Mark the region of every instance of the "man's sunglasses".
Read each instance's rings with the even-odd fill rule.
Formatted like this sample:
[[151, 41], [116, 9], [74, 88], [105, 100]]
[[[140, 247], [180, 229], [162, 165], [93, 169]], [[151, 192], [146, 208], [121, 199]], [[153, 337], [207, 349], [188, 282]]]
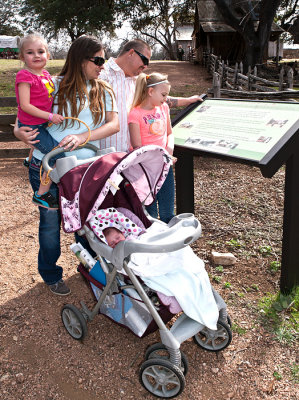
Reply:
[[138, 54], [142, 61], [145, 66], [148, 66], [149, 64], [149, 59], [143, 55], [143, 54], [138, 51], [134, 49], [134, 51], [137, 55]]
[[95, 64], [95, 65], [100, 66], [104, 65], [105, 63], [105, 59], [103, 57], [99, 57], [97, 56], [95, 57], [89, 58], [87, 59]]

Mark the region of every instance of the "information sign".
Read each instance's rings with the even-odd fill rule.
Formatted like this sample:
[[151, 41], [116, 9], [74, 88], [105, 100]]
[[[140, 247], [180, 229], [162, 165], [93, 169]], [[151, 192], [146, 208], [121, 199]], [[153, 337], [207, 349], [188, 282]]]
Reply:
[[298, 266], [299, 254], [299, 125], [299, 102], [289, 102], [251, 101], [236, 99], [208, 99], [200, 103], [189, 106], [178, 115], [173, 122], [173, 130], [175, 141], [175, 154], [177, 161], [175, 166], [176, 186], [176, 207], [177, 213], [194, 212], [194, 182], [193, 157], [202, 155], [226, 159], [258, 166], [265, 177], [271, 178], [282, 165], [286, 165], [285, 180], [285, 189], [281, 273], [280, 287], [283, 292], [291, 290], [294, 286], [299, 284], [299, 270]]
[[172, 129], [175, 137], [175, 144], [181, 146], [188, 148], [247, 160], [263, 164], [263, 160], [267, 155], [271, 154], [273, 148], [280, 147], [283, 143], [289, 139], [290, 132], [294, 132], [297, 128], [299, 112], [299, 103], [279, 102], [244, 101], [213, 99], [207, 99], [190, 112]]

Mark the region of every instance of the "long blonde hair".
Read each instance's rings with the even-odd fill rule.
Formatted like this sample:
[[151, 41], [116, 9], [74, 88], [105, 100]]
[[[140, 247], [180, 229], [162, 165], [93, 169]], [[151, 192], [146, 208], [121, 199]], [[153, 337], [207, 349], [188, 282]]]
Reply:
[[[58, 113], [67, 117], [70, 109], [71, 116], [77, 118], [79, 114], [85, 106], [87, 100], [89, 104], [89, 108], [92, 114], [93, 122], [95, 126], [102, 120], [105, 109], [105, 90], [110, 94], [113, 103], [113, 91], [109, 85], [100, 79], [93, 79], [89, 80], [91, 88], [88, 93], [87, 82], [82, 67], [83, 63], [95, 54], [103, 49], [101, 42], [96, 37], [84, 35], [75, 40], [72, 44], [68, 52], [64, 66], [59, 74], [61, 78], [58, 91], [54, 100], [58, 105]], [[65, 120], [64, 126], [73, 126], [75, 120]], [[79, 99], [79, 106], [76, 105]]]
[[148, 91], [150, 87], [154, 87], [160, 83], [166, 83], [170, 85], [169, 81], [168, 80], [168, 75], [166, 75], [154, 72], [149, 75], [142, 73], [137, 77], [135, 92], [133, 102], [131, 108], [132, 109], [137, 106], [138, 106], [146, 99], [148, 95]]

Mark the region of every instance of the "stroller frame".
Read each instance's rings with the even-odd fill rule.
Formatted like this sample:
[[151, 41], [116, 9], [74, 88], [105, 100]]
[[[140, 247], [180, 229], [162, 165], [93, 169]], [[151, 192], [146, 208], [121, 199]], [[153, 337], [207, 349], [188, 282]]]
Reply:
[[[197, 345], [209, 351], [217, 351], [222, 350], [230, 344], [232, 337], [230, 327], [231, 323], [226, 310], [226, 304], [218, 293], [213, 288], [213, 292], [219, 311], [219, 319], [217, 325], [217, 331], [212, 331], [200, 323], [190, 318], [184, 312], [178, 317], [169, 330], [135, 274], [128, 265], [130, 253], [136, 252], [136, 247], [129, 242], [121, 242], [113, 249], [98, 240], [94, 233], [85, 223], [77, 233], [87, 238], [90, 248], [95, 252], [103, 270], [106, 274], [106, 283], [94, 308], [90, 310], [84, 302], [80, 300], [81, 310], [71, 304], [67, 304], [62, 308], [61, 315], [64, 326], [70, 335], [77, 340], [82, 340], [87, 333], [87, 322], [92, 321], [100, 312], [100, 308], [107, 296], [115, 293], [115, 288], [121, 291], [130, 288], [134, 288], [149, 311], [159, 330], [161, 343], [150, 346], [146, 353], [146, 360], [141, 366], [139, 374], [140, 382], [149, 392], [158, 397], [167, 398], [177, 397], [185, 388], [185, 377], [188, 367], [187, 359], [180, 349], [181, 343], [192, 337]], [[186, 213], [175, 216], [168, 224], [169, 234], [176, 238], [175, 243], [165, 244], [162, 252], [173, 251], [185, 247], [201, 237], [201, 227], [199, 222], [192, 214]], [[65, 173], [74, 167], [84, 163], [72, 156], [57, 160], [55, 171], [51, 171], [50, 176], [56, 184]], [[148, 244], [139, 243], [137, 252], [161, 252], [161, 247], [158, 242], [162, 237], [158, 235]], [[120, 264], [130, 280], [133, 284], [117, 287], [117, 275]], [[63, 149], [56, 149], [45, 156], [43, 160], [43, 166], [46, 171], [50, 169], [47, 161], [59, 152], [63, 152]], [[113, 149], [107, 149], [103, 152], [97, 150], [97, 154], [92, 160], [113, 151]], [[188, 234], [183, 233], [176, 235], [187, 227]], [[93, 145], [88, 144], [84, 147], [96, 149]], [[167, 355], [161, 355], [160, 351], [166, 351]], [[190, 236], [190, 227], [194, 231]], [[83, 265], [82, 258], [78, 257]], [[112, 262], [107, 264], [106, 259]], [[84, 160], [85, 164], [90, 160]]]

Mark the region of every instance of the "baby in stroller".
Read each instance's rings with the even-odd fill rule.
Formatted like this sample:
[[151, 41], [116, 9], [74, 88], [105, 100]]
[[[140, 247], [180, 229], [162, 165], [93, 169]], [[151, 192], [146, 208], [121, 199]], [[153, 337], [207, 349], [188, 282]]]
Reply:
[[[192, 214], [182, 214], [173, 218], [167, 225], [146, 215], [143, 206], [151, 203], [165, 179], [172, 161], [167, 152], [159, 146], [150, 145], [134, 150], [127, 154], [108, 150], [104, 153], [99, 150], [93, 159], [81, 161], [72, 156], [58, 160], [50, 176], [58, 185], [63, 228], [68, 233], [75, 232], [84, 237], [96, 256], [92, 257], [78, 242], [71, 247], [80, 260], [79, 271], [86, 280], [97, 300], [95, 307], [91, 311], [82, 300], [80, 309], [71, 304], [65, 304], [61, 313], [64, 326], [74, 339], [83, 339], [87, 332], [87, 322], [91, 321], [100, 313], [131, 330], [136, 336], [143, 337], [159, 329], [161, 342], [153, 345], [148, 348], [139, 372], [140, 383], [151, 393], [159, 397], [175, 397], [184, 389], [188, 363], [186, 357], [180, 349], [181, 343], [192, 337], [197, 345], [209, 351], [218, 351], [227, 347], [231, 341], [230, 322], [224, 301], [211, 286], [202, 261], [193, 252], [190, 245], [201, 236], [201, 224]], [[108, 245], [104, 230], [109, 227], [117, 228], [125, 238], [112, 246]], [[48, 171], [48, 159], [61, 149], [56, 149], [43, 158], [43, 168]], [[169, 329], [166, 325], [177, 313], [177, 304], [182, 311]], [[95, 149], [93, 145], [85, 146]], [[173, 296], [178, 303], [173, 302]]]
[[[157, 293], [159, 299], [164, 305], [168, 305], [170, 310], [175, 314], [181, 311], [194, 320], [213, 330], [217, 330], [217, 323], [219, 316], [218, 308], [212, 290], [209, 279], [202, 260], [195, 255], [190, 246], [175, 251], [164, 253], [132, 253], [128, 265], [136, 275], [140, 276], [146, 285]], [[143, 243], [149, 242], [153, 236], [162, 232], [167, 232], [168, 226], [158, 221], [154, 221], [147, 231], [140, 219], [128, 210], [121, 208], [110, 208], [97, 211], [90, 221], [90, 225], [97, 237], [113, 248], [120, 242], [126, 240], [137, 240]], [[128, 217], [134, 218], [135, 223]]]

